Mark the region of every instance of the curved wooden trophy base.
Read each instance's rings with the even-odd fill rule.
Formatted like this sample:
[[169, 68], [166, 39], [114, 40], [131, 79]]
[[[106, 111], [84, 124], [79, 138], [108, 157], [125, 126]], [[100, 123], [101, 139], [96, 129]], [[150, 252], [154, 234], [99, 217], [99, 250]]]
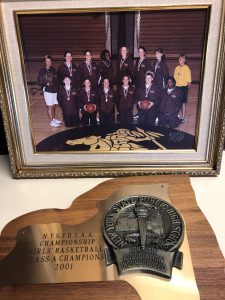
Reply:
[[[17, 235], [18, 230], [32, 224], [62, 223], [63, 224], [78, 224], [87, 220], [98, 212], [99, 202], [107, 198], [122, 186], [130, 185], [169, 184], [168, 192], [170, 199], [174, 206], [180, 211], [184, 218], [186, 224], [186, 228], [196, 280], [200, 294], [201, 300], [215, 300], [224, 299], [225, 291], [224, 259], [219, 248], [213, 232], [210, 226], [202, 213], [199, 209], [196, 203], [195, 198], [188, 176], [167, 176], [151, 176], [119, 178], [107, 181], [95, 187], [95, 188], [80, 196], [73, 202], [70, 208], [64, 210], [56, 209], [39, 210], [20, 217], [12, 221], [3, 229], [0, 241], [0, 259], [6, 256], [14, 247], [16, 243]], [[100, 300], [107, 299], [127, 299], [131, 300], [140, 298], [136, 291], [127, 282], [121, 281], [105, 281], [101, 282], [73, 283], [54, 284], [24, 285], [10, 285], [0, 286], [0, 299], [3, 300], [15, 299], [20, 300], [35, 299], [39, 300], [44, 299], [71, 299], [69, 300], [92, 299]]]

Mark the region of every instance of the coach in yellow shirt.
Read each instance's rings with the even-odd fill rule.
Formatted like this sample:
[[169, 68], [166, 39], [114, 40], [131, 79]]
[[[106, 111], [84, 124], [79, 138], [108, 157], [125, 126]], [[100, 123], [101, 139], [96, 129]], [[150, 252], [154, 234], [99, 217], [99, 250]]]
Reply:
[[180, 55], [179, 58], [179, 64], [175, 69], [174, 73], [174, 77], [176, 81], [176, 86], [181, 90], [182, 94], [181, 117], [183, 123], [185, 119], [186, 109], [186, 105], [188, 97], [188, 88], [190, 88], [192, 80], [191, 75], [191, 71], [189, 67], [186, 63], [186, 55]]

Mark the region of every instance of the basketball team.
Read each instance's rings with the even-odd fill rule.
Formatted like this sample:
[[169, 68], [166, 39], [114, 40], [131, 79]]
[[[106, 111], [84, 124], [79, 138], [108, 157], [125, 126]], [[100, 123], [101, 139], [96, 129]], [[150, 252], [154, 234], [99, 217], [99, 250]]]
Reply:
[[66, 127], [75, 127], [81, 125], [96, 125], [99, 121], [101, 125], [111, 125], [117, 122], [124, 126], [137, 122], [141, 125], [157, 125], [163, 127], [176, 128], [185, 121], [186, 105], [188, 97], [188, 90], [192, 84], [191, 71], [187, 63], [186, 55], [179, 55], [178, 62], [172, 77], [169, 73], [165, 54], [163, 49], [160, 48], [155, 51], [155, 59], [153, 63], [146, 57], [146, 51], [144, 47], [139, 47], [138, 52], [138, 58], [135, 63], [129, 54], [128, 47], [121, 47], [119, 57], [116, 62], [115, 71], [112, 62], [110, 52], [106, 49], [101, 52], [101, 59], [98, 65], [92, 60], [92, 54], [90, 50], [84, 50], [84, 59], [78, 67], [73, 61], [72, 54], [69, 50], [64, 53], [64, 57], [65, 61], [59, 66], [57, 71], [52, 64], [52, 56], [46, 55], [44, 59], [44, 67], [39, 71], [38, 78], [38, 83], [42, 88], [50, 122], [50, 126], [55, 127], [59, 127], [63, 121], [55, 119], [56, 106], [59, 104], [62, 110], [63, 120]]

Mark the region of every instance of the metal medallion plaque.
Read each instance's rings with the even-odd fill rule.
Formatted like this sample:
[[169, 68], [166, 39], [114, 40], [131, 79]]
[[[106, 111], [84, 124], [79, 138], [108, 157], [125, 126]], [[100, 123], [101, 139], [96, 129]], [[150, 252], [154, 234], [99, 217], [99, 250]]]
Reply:
[[182, 253], [177, 250], [183, 241], [184, 231], [184, 223], [181, 215], [172, 205], [163, 200], [156, 197], [146, 196], [133, 196], [120, 200], [113, 204], [106, 214], [104, 221], [104, 235], [108, 242], [113, 247], [106, 252], [107, 264], [116, 263], [119, 274], [126, 272], [142, 272], [151, 273], [171, 279], [172, 271], [172, 266], [182, 269]]
[[134, 287], [142, 300], [155, 300], [159, 299], [176, 300], [200, 300], [194, 276], [189, 247], [183, 219], [180, 213], [170, 202], [167, 191], [168, 186], [164, 184], [151, 184], [145, 185], [123, 186], [107, 199], [98, 202], [98, 212], [83, 223], [70, 225], [58, 223], [40, 224], [33, 224], [18, 231], [17, 242], [14, 249], [0, 261], [0, 285], [19, 284], [39, 284], [48, 283], [83, 282], [124, 280]]

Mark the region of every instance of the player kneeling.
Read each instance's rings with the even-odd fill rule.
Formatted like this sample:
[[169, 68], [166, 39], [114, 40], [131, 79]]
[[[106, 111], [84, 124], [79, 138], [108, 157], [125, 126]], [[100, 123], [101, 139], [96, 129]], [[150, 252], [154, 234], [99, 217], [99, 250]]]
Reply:
[[173, 76], [167, 78], [166, 84], [166, 88], [162, 93], [161, 100], [159, 106], [159, 108], [158, 125], [164, 127], [176, 128], [180, 125], [182, 121], [178, 116], [182, 101], [182, 96], [180, 90], [176, 86], [176, 82]]

